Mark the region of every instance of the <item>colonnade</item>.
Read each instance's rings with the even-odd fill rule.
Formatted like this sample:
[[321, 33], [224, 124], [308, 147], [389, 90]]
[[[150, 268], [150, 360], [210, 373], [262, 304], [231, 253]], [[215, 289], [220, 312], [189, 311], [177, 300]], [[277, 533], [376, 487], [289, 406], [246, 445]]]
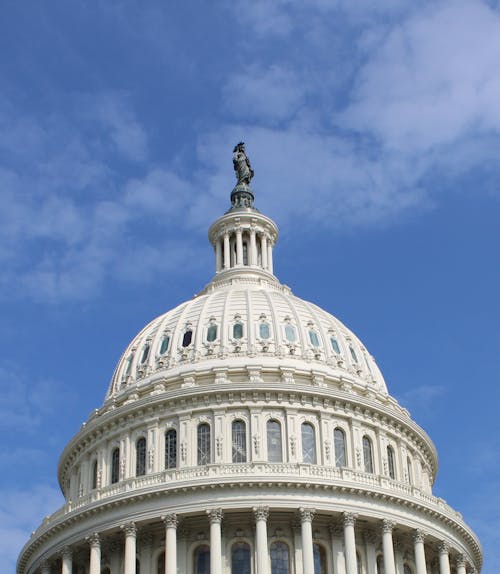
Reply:
[[[336, 574], [359, 574], [355, 529], [357, 515], [350, 512], [343, 512], [340, 520], [330, 526], [333, 563], [332, 571]], [[259, 506], [252, 509], [255, 522], [255, 574], [271, 574], [268, 531], [269, 507]], [[313, 521], [315, 508], [298, 508], [302, 554], [302, 570], [295, 570], [295, 574], [315, 574]], [[209, 524], [210, 550], [210, 574], [223, 574], [226, 570], [223, 565], [222, 535], [223, 511], [220, 507], [206, 511]], [[403, 565], [396, 563], [393, 534], [396, 523], [386, 518], [379, 522], [382, 544], [384, 574], [403, 574]], [[179, 523], [177, 514], [172, 513], [161, 517], [165, 528], [165, 574], [177, 574], [177, 531]], [[136, 570], [136, 550], [137, 528], [133, 521], [120, 527], [124, 535], [123, 574], [138, 574]], [[412, 534], [415, 568], [410, 571], [415, 574], [430, 574], [425, 552], [424, 533], [417, 528]], [[99, 533], [94, 533], [86, 539], [89, 547], [89, 574], [101, 574], [101, 537]], [[451, 574], [450, 549], [447, 543], [443, 541], [438, 545], [438, 574]], [[60, 554], [61, 560], [61, 574], [72, 574], [72, 549], [66, 546]], [[475, 570], [468, 567], [464, 555], [454, 553], [454, 565], [457, 574], [475, 574]], [[367, 554], [369, 562], [367, 572], [376, 574], [375, 543], [375, 536], [371, 533], [372, 552]], [[48, 562], [44, 562], [39, 569], [39, 574], [54, 574]]]
[[[258, 232], [253, 226], [248, 229], [240, 227], [236, 227], [234, 231], [224, 231], [223, 235], [216, 238], [214, 243], [216, 258], [216, 273], [234, 267], [240, 267], [246, 265], [253, 267], [258, 266], [266, 270], [273, 274], [273, 245], [271, 239], [264, 233]], [[246, 243], [246, 258], [244, 251], [244, 243]]]

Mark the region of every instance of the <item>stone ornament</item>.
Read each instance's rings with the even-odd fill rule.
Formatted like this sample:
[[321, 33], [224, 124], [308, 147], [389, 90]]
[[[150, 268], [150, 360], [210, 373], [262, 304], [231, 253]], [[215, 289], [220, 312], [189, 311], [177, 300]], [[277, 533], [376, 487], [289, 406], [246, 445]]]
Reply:
[[258, 507], [254, 507], [253, 510], [254, 515], [256, 521], [267, 521], [269, 514], [269, 507], [267, 506], [260, 506]]

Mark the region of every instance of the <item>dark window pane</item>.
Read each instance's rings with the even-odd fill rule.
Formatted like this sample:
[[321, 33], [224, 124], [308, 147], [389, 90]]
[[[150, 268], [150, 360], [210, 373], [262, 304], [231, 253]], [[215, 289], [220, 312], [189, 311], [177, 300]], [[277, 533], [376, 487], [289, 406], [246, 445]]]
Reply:
[[168, 348], [169, 348], [170, 338], [169, 336], [164, 336], [161, 342], [160, 350], [160, 354], [162, 355], [167, 352]]
[[335, 462], [335, 467], [346, 467], [346, 451], [345, 434], [343, 430], [337, 427], [334, 431], [334, 440]]
[[246, 543], [236, 543], [232, 545], [231, 554], [231, 574], [251, 574], [250, 555], [250, 546]]
[[259, 330], [259, 334], [261, 339], [269, 339], [270, 335], [270, 331], [269, 324], [267, 323], [260, 323]]
[[283, 542], [274, 542], [271, 546], [270, 550], [271, 566], [271, 574], [289, 574], [289, 550], [287, 545]]
[[210, 325], [207, 330], [207, 340], [208, 342], [212, 342], [216, 340], [217, 338], [217, 325]]
[[357, 363], [358, 363], [358, 359], [356, 354], [352, 346], [349, 347], [351, 355], [351, 356], [354, 362]]
[[330, 339], [332, 347], [335, 353], [340, 354], [340, 350], [338, 342], [335, 338], [331, 337], [333, 338]]
[[191, 344], [192, 338], [192, 332], [193, 331], [189, 330], [185, 332], [183, 336], [182, 345], [183, 347], [187, 347]]
[[165, 574], [165, 552], [163, 552], [158, 556], [157, 563], [157, 574]]
[[282, 450], [281, 427], [280, 423], [273, 420], [267, 421], [267, 441], [268, 457], [268, 461], [273, 462], [282, 462]]
[[165, 468], [168, 469], [177, 468], [177, 434], [175, 429], [169, 429], [165, 434]]
[[320, 545], [315, 543], [313, 547], [314, 565], [314, 574], [327, 574], [326, 565], [326, 553], [324, 547]]
[[119, 481], [120, 461], [120, 452], [119, 448], [115, 448], [113, 451], [112, 455], [111, 474], [111, 483], [115, 483]]
[[201, 546], [196, 549], [194, 556], [194, 574], [210, 574], [210, 550], [208, 546]]
[[146, 438], [139, 438], [136, 443], [136, 476], [140, 476], [145, 475], [146, 471]]
[[315, 464], [316, 462], [315, 430], [312, 424], [308, 423], [303, 423], [301, 426], [302, 450], [302, 460], [304, 463]]
[[149, 344], [146, 344], [144, 347], [141, 359], [141, 364], [145, 363], [147, 359], [149, 354], [150, 346]]
[[243, 325], [240, 323], [235, 323], [233, 326], [233, 338], [236, 339], [241, 339], [243, 336]]
[[311, 330], [310, 332], [309, 330], [309, 336], [311, 344], [315, 347], [319, 347], [320, 345], [318, 335], [315, 331]]
[[394, 451], [392, 447], [388, 445], [387, 450], [387, 452], [388, 470], [390, 478], [395, 479], [396, 476], [395, 471], [395, 462]]
[[242, 463], [246, 462], [246, 426], [244, 421], [238, 420], [232, 422], [232, 463]]
[[208, 424], [205, 423], [198, 426], [197, 436], [198, 454], [198, 465], [205, 465], [210, 463], [211, 453], [211, 449], [210, 428]]
[[290, 342], [295, 342], [296, 338], [295, 328], [292, 325], [288, 324], [285, 327], [285, 331], [286, 339]]
[[372, 444], [370, 439], [366, 436], [364, 436], [362, 441], [363, 445], [363, 450], [364, 468], [365, 472], [373, 473], [373, 463]]

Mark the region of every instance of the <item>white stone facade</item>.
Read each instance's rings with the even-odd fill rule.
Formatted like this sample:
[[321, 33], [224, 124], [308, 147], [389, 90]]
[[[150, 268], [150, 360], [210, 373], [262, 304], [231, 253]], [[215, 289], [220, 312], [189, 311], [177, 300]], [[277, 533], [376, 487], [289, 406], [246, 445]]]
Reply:
[[357, 337], [331, 314], [296, 297], [273, 276], [273, 247], [279, 235], [275, 223], [252, 208], [234, 208], [213, 224], [208, 235], [216, 253], [215, 278], [198, 296], [152, 321], [134, 338], [119, 361], [102, 407], [96, 410], [65, 449], [59, 463], [59, 480], [67, 502], [61, 509], [45, 519], [23, 549], [18, 562], [17, 574], [206, 574], [318, 574], [462, 574], [480, 571], [482, 558], [478, 540], [456, 511], [431, 494], [437, 467], [437, 455], [431, 440], [392, 397], [374, 360]]

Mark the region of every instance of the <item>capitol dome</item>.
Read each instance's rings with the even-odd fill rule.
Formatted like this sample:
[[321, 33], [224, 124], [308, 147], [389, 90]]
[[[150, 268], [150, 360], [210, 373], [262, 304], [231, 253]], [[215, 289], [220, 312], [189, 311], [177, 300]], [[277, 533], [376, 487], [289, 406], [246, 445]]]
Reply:
[[359, 338], [330, 313], [293, 295], [289, 287], [281, 284], [273, 273], [273, 249], [279, 234], [275, 223], [256, 209], [250, 183], [253, 173], [242, 143], [237, 145], [233, 159], [238, 182], [231, 195], [231, 208], [210, 227], [209, 238], [215, 254], [215, 276], [197, 296], [154, 319], [132, 339], [119, 360], [101, 407], [96, 409], [61, 454], [58, 473], [66, 504], [43, 522], [24, 547], [18, 561], [17, 574], [273, 574], [463, 574], [480, 571], [482, 560], [480, 543], [457, 511], [431, 493], [437, 470], [437, 454], [431, 439], [389, 393], [379, 368]]

